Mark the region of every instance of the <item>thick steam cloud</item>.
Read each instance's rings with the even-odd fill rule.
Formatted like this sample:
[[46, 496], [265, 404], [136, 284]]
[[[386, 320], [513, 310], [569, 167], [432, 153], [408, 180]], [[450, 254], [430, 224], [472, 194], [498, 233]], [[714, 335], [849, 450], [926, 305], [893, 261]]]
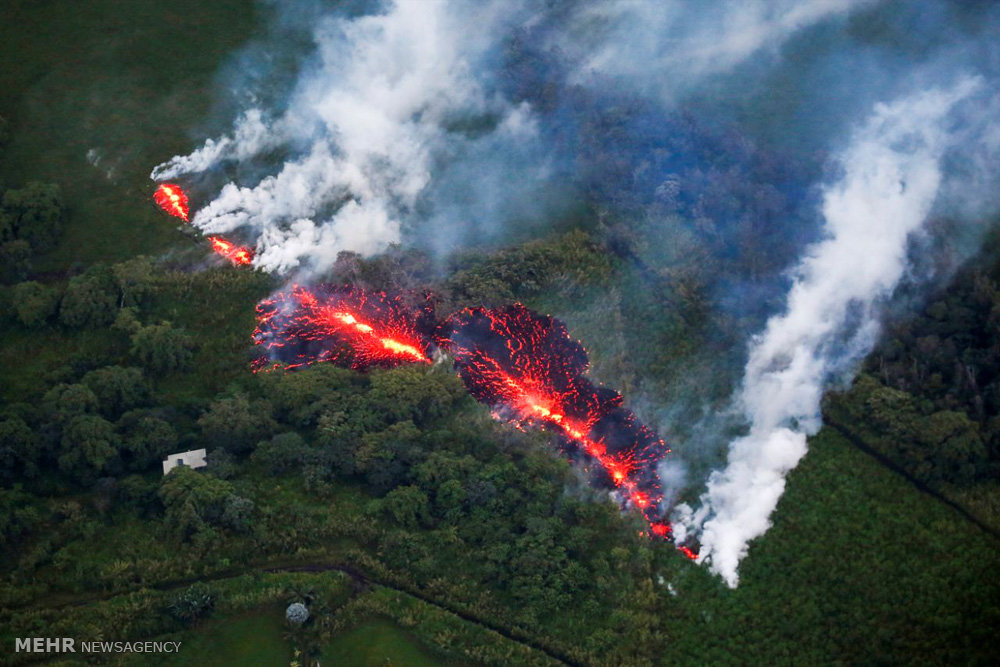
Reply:
[[821, 427], [820, 401], [825, 387], [846, 374], [873, 348], [879, 329], [876, 307], [888, 297], [907, 271], [907, 241], [927, 221], [942, 181], [941, 160], [950, 143], [947, 120], [953, 107], [974, 92], [980, 82], [967, 78], [949, 89], [921, 92], [888, 105], [880, 105], [841, 158], [843, 176], [825, 191], [822, 206], [826, 238], [810, 248], [796, 269], [785, 312], [770, 319], [763, 333], [753, 340], [738, 400], [751, 426], [748, 434], [731, 442], [727, 467], [712, 474], [697, 514], [682, 507], [682, 515], [689, 528], [701, 529], [702, 558], [733, 587], [738, 583], [737, 565], [747, 551], [749, 541], [763, 534], [770, 526], [769, 518], [784, 490], [786, 475], [806, 453], [806, 439]]
[[523, 109], [505, 103], [485, 89], [476, 73], [478, 62], [495, 39], [490, 34], [503, 28], [502, 2], [470, 16], [443, 3], [398, 3], [389, 12], [352, 19], [328, 18], [315, 30], [316, 64], [304, 71], [285, 114], [270, 121], [264, 111], [252, 108], [239, 119], [231, 135], [211, 140], [188, 156], [178, 156], [154, 169], [151, 177], [160, 180], [209, 169], [229, 161], [247, 161], [282, 146], [295, 154], [254, 185], [226, 184], [211, 203], [197, 211], [192, 222], [206, 233], [227, 233], [242, 227], [258, 239], [257, 267], [282, 273], [303, 265], [313, 268], [327, 268], [342, 249], [372, 254], [401, 239], [401, 226], [432, 178], [434, 163], [470, 139], [453, 127], [467, 121], [490, 122], [488, 132], [511, 141], [530, 141], [533, 128]]

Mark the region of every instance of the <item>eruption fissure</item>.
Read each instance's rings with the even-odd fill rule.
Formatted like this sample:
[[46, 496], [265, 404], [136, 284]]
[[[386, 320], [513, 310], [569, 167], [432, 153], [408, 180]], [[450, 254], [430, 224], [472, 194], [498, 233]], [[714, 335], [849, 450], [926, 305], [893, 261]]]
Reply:
[[[176, 184], [164, 183], [158, 187], [153, 196], [154, 202], [167, 213], [188, 222], [189, 218], [189, 200], [185, 192]], [[206, 236], [214, 252], [227, 259], [235, 265], [251, 265], [256, 255], [255, 250], [250, 247], [237, 245], [219, 236]]]
[[207, 239], [216, 253], [237, 265], [248, 265], [252, 264], [255, 254], [254, 249], [249, 247], [236, 245], [218, 236], [209, 236]]
[[158, 187], [153, 196], [156, 204], [169, 214], [180, 218], [186, 222], [189, 220], [189, 208], [188, 197], [179, 186], [169, 183], [163, 183]]
[[633, 413], [623, 407], [621, 394], [592, 384], [585, 376], [588, 366], [587, 354], [580, 343], [572, 339], [563, 323], [549, 316], [540, 316], [519, 303], [501, 308], [468, 308], [450, 317], [437, 329], [437, 342], [453, 356], [460, 377], [476, 399], [490, 406], [497, 418], [517, 423], [532, 423], [558, 433], [563, 449], [572, 456], [584, 455], [586, 463], [595, 462], [597, 483], [616, 489], [625, 504], [636, 507], [648, 521], [652, 533], [664, 537], [670, 536], [670, 525], [660, 522], [662, 494], [656, 465], [670, 450], [658, 436], [638, 421]]
[[[417, 320], [399, 297], [352, 288], [319, 287], [312, 290], [298, 285], [258, 304], [258, 326], [254, 333], [254, 341], [265, 349], [277, 364], [286, 368], [296, 368], [320, 362], [332, 362], [355, 369], [364, 369], [372, 366], [389, 367], [404, 363], [431, 363], [429, 352], [430, 344], [418, 333]], [[257, 364], [258, 369], [266, 365], [265, 361]]]
[[560, 448], [572, 458], [581, 460], [598, 485], [617, 491], [624, 506], [636, 507], [648, 522], [651, 534], [668, 539], [672, 532], [669, 524], [661, 521], [663, 496], [656, 466], [670, 450], [662, 440], [624, 407], [619, 393], [593, 384], [585, 376], [589, 363], [583, 346], [571, 338], [564, 324], [552, 317], [538, 315], [520, 304], [494, 309], [466, 308], [438, 324], [418, 318], [401, 297], [349, 287], [320, 286], [312, 288], [295, 286], [259, 303], [254, 341], [266, 351], [266, 357], [255, 364], [256, 369], [275, 368], [294, 369], [326, 361], [358, 370], [373, 367], [390, 367], [406, 363], [431, 363], [431, 350], [436, 347], [450, 354], [461, 379], [474, 398], [490, 407], [495, 418], [517, 425], [536, 425], [559, 435]]

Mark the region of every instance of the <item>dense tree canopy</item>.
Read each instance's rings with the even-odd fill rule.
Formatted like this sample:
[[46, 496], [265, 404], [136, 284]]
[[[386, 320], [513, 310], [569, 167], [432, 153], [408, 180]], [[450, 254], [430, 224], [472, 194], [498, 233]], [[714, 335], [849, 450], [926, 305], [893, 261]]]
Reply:
[[109, 267], [99, 264], [91, 267], [83, 274], [70, 279], [60, 306], [59, 318], [61, 323], [69, 327], [88, 327], [92, 328], [109, 326], [115, 319], [116, 313], [115, 283], [113, 275]]
[[35, 250], [45, 250], [54, 246], [60, 233], [63, 208], [61, 189], [56, 185], [30, 181], [24, 188], [7, 190], [3, 195], [2, 206], [10, 221], [10, 226], [15, 237], [27, 241]]
[[116, 418], [126, 411], [144, 404], [149, 398], [150, 388], [140, 369], [117, 366], [111, 366], [88, 372], [83, 377], [81, 382], [93, 391], [99, 402], [99, 409], [106, 417]]
[[135, 331], [131, 337], [132, 344], [131, 353], [149, 371], [156, 374], [165, 374], [185, 369], [190, 365], [194, 343], [185, 331], [165, 323], [164, 324], [144, 326]]
[[199, 418], [198, 422], [205, 442], [228, 450], [235, 453], [248, 453], [256, 443], [276, 430], [276, 425], [271, 415], [272, 408], [268, 402], [260, 400], [252, 401], [241, 395], [231, 398], [226, 398], [213, 402], [206, 413]]

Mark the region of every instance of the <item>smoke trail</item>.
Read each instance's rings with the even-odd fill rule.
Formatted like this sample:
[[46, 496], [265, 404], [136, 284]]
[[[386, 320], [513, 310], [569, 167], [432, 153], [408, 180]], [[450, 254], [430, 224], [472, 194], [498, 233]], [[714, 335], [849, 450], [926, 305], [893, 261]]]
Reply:
[[251, 158], [266, 149], [280, 144], [285, 135], [279, 128], [271, 126], [264, 122], [263, 112], [259, 109], [249, 109], [235, 122], [233, 135], [222, 137], [218, 140], [209, 138], [202, 147], [185, 156], [176, 156], [165, 163], [154, 168], [150, 176], [157, 181], [168, 180], [184, 174], [205, 171], [224, 159], [241, 160]]
[[947, 121], [953, 107], [980, 86], [979, 80], [965, 79], [947, 90], [937, 89], [906, 97], [890, 105], [880, 105], [840, 159], [843, 171], [839, 181], [825, 190], [822, 207], [826, 238], [811, 247], [794, 271], [785, 313], [771, 318], [762, 334], [753, 339], [738, 402], [750, 422], [750, 433], [731, 442], [726, 469], [712, 473], [698, 513], [680, 507], [681, 521], [689, 530], [701, 530], [702, 559], [731, 586], [738, 584], [737, 564], [747, 552], [748, 542], [764, 533], [785, 486], [785, 476], [806, 453], [806, 438], [821, 426], [820, 402], [825, 386], [848, 372], [871, 350], [879, 329], [875, 310], [901, 280], [906, 269], [907, 240], [921, 228], [935, 202], [942, 180], [941, 159], [952, 140]]

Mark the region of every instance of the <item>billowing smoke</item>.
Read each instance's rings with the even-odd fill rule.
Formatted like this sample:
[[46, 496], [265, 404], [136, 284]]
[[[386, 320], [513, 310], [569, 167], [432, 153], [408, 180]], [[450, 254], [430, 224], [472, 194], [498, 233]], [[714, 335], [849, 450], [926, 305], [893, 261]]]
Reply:
[[688, 526], [701, 529], [702, 558], [733, 587], [738, 581], [737, 565], [747, 551], [749, 541], [763, 534], [785, 486], [785, 476], [806, 453], [806, 439], [821, 427], [820, 401], [825, 387], [850, 372], [873, 347], [879, 330], [877, 307], [888, 298], [907, 270], [907, 242], [929, 217], [942, 181], [941, 160], [950, 143], [948, 119], [955, 105], [972, 94], [981, 82], [966, 78], [949, 89], [921, 92], [876, 109], [872, 118], [859, 130], [841, 159], [842, 177], [824, 192], [822, 208], [825, 238], [808, 249], [793, 273], [794, 279], [784, 312], [769, 319], [764, 331], [753, 340], [738, 401], [750, 424], [749, 433], [731, 442], [727, 467], [712, 474], [697, 514], [681, 510]]
[[540, 115], [530, 102], [511, 98], [510, 71], [504, 71], [503, 55], [514, 35], [529, 35], [568, 76], [548, 82], [549, 86], [591, 86], [600, 92], [611, 77], [640, 92], [651, 81], [659, 93], [673, 95], [699, 78], [725, 70], [763, 48], [776, 49], [791, 33], [826, 17], [842, 13], [861, 0], [813, 0], [809, 3], [715, 1], [715, 10], [623, 1], [554, 5], [530, 0], [459, 3], [442, 1], [398, 1], [371, 15], [323, 17], [314, 30], [315, 56], [303, 70], [281, 114], [254, 107], [241, 114], [230, 134], [209, 140], [189, 155], [177, 156], [153, 169], [151, 177], [158, 181], [248, 163], [258, 164], [266, 175], [250, 181], [230, 180], [191, 222], [207, 234], [228, 234], [236, 230], [257, 242], [256, 266], [278, 272], [327, 269], [343, 249], [370, 255], [407, 238], [408, 227], [416, 228], [433, 250], [485, 239], [506, 223], [550, 215], [566, 202], [565, 180], [573, 176], [559, 167], [575, 149], [562, 139], [539, 136]]
[[372, 254], [401, 239], [401, 227], [432, 179], [435, 162], [461, 150], [464, 143], [484, 142], [483, 134], [497, 136], [509, 143], [531, 141], [534, 130], [526, 110], [493, 95], [477, 72], [509, 20], [506, 3], [459, 9], [440, 2], [403, 2], [382, 13], [355, 18], [327, 17], [315, 28], [316, 62], [304, 69], [286, 112], [272, 120], [260, 109], [250, 109], [237, 122], [232, 135], [210, 140], [190, 155], [176, 157], [153, 170], [153, 179], [175, 178], [186, 173], [205, 170], [230, 161], [247, 161], [280, 147], [292, 154], [257, 183], [245, 185], [231, 182], [193, 217], [193, 223], [207, 233], [225, 233], [243, 227], [258, 240], [257, 266], [283, 273], [301, 265], [316, 268], [328, 267], [342, 249]]

